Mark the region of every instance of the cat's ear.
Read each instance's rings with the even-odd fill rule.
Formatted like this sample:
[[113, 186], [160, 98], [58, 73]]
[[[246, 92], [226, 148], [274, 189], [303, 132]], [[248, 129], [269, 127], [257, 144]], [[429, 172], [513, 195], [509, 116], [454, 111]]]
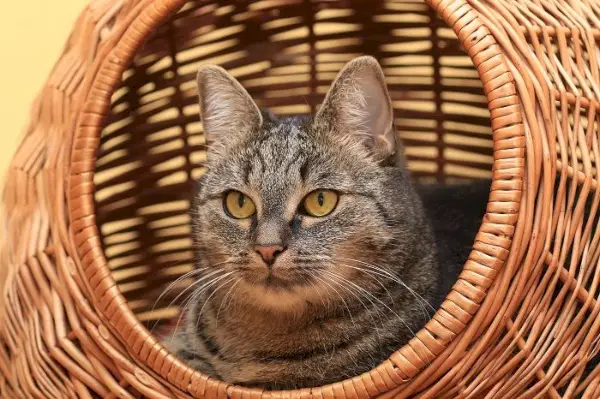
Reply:
[[324, 125], [331, 131], [341, 135], [347, 139], [359, 141], [367, 147], [376, 160], [383, 162], [396, 162], [402, 158], [402, 150], [396, 139], [392, 102], [387, 89], [383, 72], [379, 64], [373, 57], [363, 56], [355, 59], [346, 64], [334, 81], [326, 97], [315, 118], [315, 123]]
[[208, 153], [218, 153], [230, 143], [237, 138], [259, 128], [262, 123], [262, 116], [258, 107], [241, 84], [221, 67], [214, 65], [208, 65], [200, 68], [197, 74], [197, 85], [201, 118], [208, 147]]

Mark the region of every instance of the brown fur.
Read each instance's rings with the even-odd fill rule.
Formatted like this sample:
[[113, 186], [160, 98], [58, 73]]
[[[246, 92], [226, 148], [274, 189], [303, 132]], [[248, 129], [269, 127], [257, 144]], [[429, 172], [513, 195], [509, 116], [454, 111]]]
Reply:
[[[391, 102], [379, 64], [368, 56], [351, 61], [339, 74], [315, 119], [278, 119], [259, 112], [246, 91], [220, 68], [207, 66], [198, 73], [200, 103], [208, 141], [211, 145], [209, 170], [202, 179], [191, 211], [197, 257], [197, 286], [186, 305], [186, 326], [167, 344], [193, 367], [231, 383], [272, 388], [293, 388], [320, 385], [360, 374], [374, 367], [412, 337], [434, 312], [430, 304], [438, 296], [440, 287], [434, 240], [422, 204], [410, 182], [404, 164], [401, 144], [395, 140]], [[339, 192], [339, 202], [333, 213], [318, 219], [302, 213], [301, 200], [314, 189], [330, 189]], [[242, 191], [254, 201], [258, 212], [248, 220], [234, 220], [224, 212], [222, 198], [230, 190]], [[257, 245], [277, 244], [287, 249], [268, 267], [253, 248]]]

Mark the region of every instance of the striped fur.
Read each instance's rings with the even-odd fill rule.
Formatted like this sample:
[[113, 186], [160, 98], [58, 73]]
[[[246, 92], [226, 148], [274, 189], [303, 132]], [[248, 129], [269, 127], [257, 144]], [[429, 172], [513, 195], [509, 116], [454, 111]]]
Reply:
[[[436, 257], [436, 243], [422, 204], [404, 169], [401, 145], [394, 140], [391, 104], [379, 65], [372, 58], [362, 57], [350, 63], [340, 74], [315, 118], [276, 118], [265, 112], [261, 115], [246, 91], [220, 68], [207, 67], [198, 74], [200, 102], [208, 141], [218, 146], [209, 159], [209, 169], [200, 182], [191, 211], [198, 278], [185, 305], [186, 325], [165, 343], [183, 359], [199, 370], [235, 384], [282, 389], [321, 385], [360, 374], [377, 365], [408, 340], [429, 319], [442, 288]], [[337, 190], [341, 197], [335, 210], [324, 218], [302, 216], [297, 210], [303, 197], [316, 188]], [[232, 189], [242, 191], [254, 200], [258, 215], [248, 220], [232, 220], [223, 210], [223, 194]], [[252, 247], [265, 237], [288, 246], [269, 270]]]

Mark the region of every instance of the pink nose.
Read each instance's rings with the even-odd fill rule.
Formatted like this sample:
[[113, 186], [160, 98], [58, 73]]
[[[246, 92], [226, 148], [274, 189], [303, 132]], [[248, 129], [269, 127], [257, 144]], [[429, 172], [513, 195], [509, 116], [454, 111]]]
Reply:
[[277, 245], [255, 245], [255, 249], [257, 253], [259, 253], [267, 265], [271, 265], [274, 263], [275, 259], [278, 255], [284, 251], [284, 247]]

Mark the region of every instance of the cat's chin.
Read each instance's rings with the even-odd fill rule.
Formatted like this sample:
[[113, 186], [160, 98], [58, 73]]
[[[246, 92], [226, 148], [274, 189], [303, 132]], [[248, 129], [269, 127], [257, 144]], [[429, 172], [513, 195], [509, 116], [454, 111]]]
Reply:
[[246, 304], [250, 304], [259, 308], [280, 312], [299, 312], [305, 309], [307, 304], [307, 300], [311, 293], [309, 288], [301, 285], [296, 285], [286, 280], [278, 281], [275, 279], [270, 279], [266, 278], [261, 281], [244, 281], [239, 284], [239, 290], [237, 295], [244, 299]]

